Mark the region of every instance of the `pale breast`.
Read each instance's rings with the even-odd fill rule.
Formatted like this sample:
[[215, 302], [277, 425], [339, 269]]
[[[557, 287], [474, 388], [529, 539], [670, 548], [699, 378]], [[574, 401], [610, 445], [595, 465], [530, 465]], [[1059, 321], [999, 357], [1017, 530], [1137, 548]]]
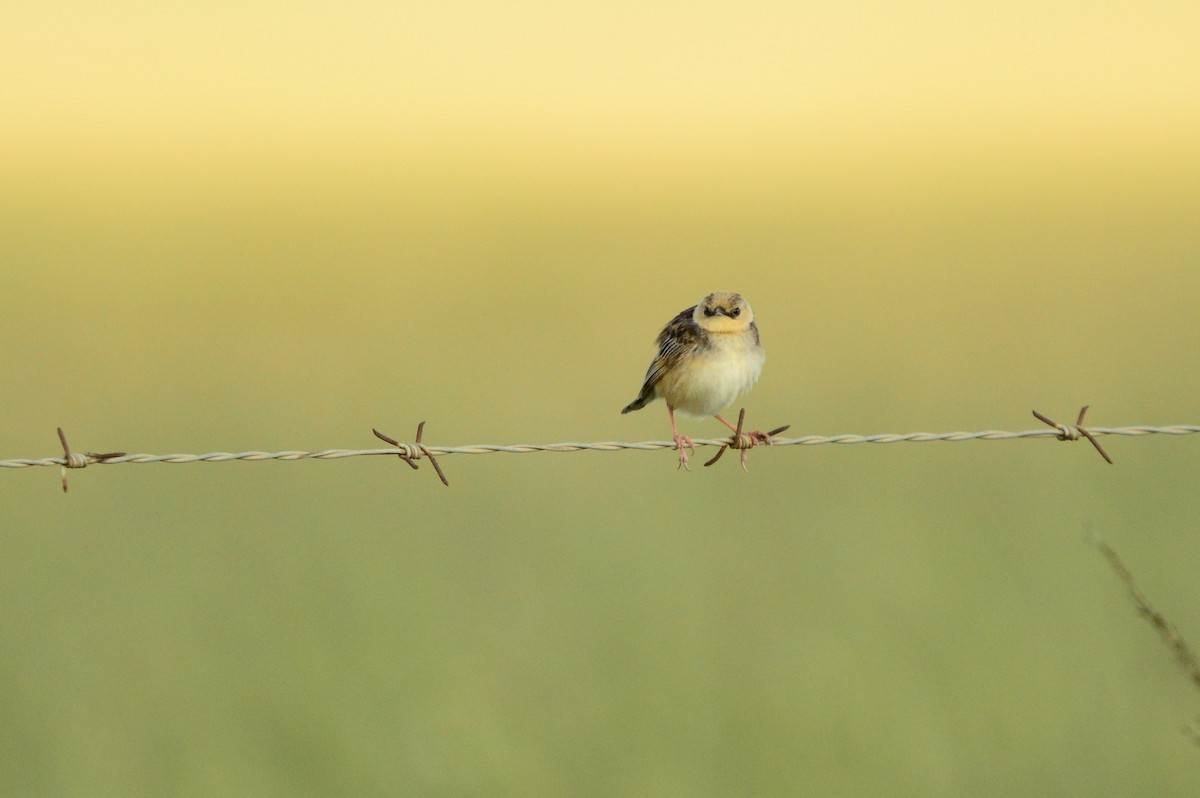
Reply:
[[751, 333], [735, 335], [713, 335], [710, 348], [690, 356], [659, 383], [658, 390], [668, 404], [688, 415], [706, 417], [717, 414], [749, 390], [760, 375], [765, 359], [765, 352]]

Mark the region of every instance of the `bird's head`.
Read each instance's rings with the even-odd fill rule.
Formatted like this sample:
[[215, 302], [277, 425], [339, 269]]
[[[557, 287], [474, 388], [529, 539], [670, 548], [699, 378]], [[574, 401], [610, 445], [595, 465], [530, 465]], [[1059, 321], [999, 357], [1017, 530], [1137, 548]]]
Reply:
[[705, 297], [695, 308], [693, 319], [701, 328], [712, 333], [721, 333], [740, 332], [748, 328], [755, 318], [749, 304], [740, 294], [727, 292], [714, 292]]

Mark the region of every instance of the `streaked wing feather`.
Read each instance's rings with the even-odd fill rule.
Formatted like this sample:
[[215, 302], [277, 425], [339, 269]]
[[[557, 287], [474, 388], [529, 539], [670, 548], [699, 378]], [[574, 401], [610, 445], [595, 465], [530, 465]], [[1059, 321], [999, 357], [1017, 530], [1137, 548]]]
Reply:
[[677, 365], [681, 357], [686, 353], [694, 349], [703, 332], [695, 323], [692, 317], [695, 310], [695, 305], [681, 312], [668, 323], [660, 333], [656, 341], [659, 346], [659, 353], [652, 362], [646, 374], [643, 387], [653, 386], [668, 372]]

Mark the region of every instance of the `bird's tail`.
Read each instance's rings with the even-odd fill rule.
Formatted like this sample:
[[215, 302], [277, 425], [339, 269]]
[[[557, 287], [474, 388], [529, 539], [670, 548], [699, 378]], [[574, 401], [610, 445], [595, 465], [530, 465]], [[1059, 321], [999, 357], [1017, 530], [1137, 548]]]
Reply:
[[622, 409], [621, 413], [624, 414], [641, 409], [654, 399], [654, 391], [653, 386], [646, 385], [635, 400]]

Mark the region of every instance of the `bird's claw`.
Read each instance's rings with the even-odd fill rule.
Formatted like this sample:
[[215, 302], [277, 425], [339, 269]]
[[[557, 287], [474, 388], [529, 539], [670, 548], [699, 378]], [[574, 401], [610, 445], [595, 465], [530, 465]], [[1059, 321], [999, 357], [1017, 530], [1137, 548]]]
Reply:
[[690, 471], [686, 450], [689, 449], [694, 456], [696, 449], [695, 445], [690, 437], [683, 435], [675, 435], [673, 438], [679, 458], [679, 464], [676, 468], [681, 468]]
[[768, 445], [773, 445], [772, 435], [769, 433], [758, 430], [745, 433], [751, 440], [753, 445], [763, 444]]

